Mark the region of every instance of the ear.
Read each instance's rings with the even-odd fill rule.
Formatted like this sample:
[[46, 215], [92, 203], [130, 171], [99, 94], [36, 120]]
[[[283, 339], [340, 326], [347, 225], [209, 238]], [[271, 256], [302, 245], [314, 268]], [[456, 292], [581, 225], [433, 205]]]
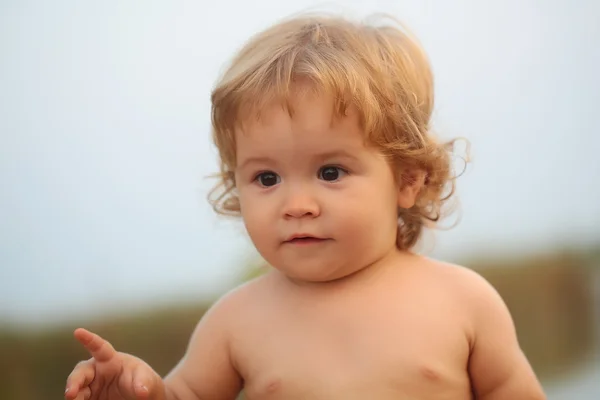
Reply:
[[408, 209], [414, 206], [418, 196], [424, 185], [425, 185], [426, 175], [425, 171], [419, 170], [407, 170], [402, 173], [399, 180], [398, 195], [398, 207], [405, 209]]

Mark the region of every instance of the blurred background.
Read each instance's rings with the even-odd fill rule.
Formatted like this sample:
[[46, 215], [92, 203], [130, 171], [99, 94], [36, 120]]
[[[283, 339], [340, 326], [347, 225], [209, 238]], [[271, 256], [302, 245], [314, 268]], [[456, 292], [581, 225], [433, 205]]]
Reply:
[[1, 0], [0, 13], [0, 400], [62, 399], [65, 379], [77, 361], [88, 357], [72, 338], [72, 329], [82, 325], [106, 336], [117, 348], [140, 356], [165, 375], [182, 355], [193, 327], [215, 298], [256, 273], [259, 262], [240, 222], [217, 218], [204, 199], [213, 182], [203, 178], [216, 171], [216, 153], [210, 141], [209, 93], [221, 70], [248, 36], [289, 14], [315, 7], [361, 17], [373, 12], [387, 12], [402, 20], [417, 34], [431, 58], [436, 79], [435, 129], [444, 138], [464, 136], [471, 141], [473, 162], [457, 183], [463, 211], [458, 227], [429, 234], [423, 251], [433, 257], [461, 263], [480, 272], [498, 289], [513, 313], [521, 344], [552, 399], [600, 399], [600, 177], [600, 123], [597, 110], [600, 103], [600, 4], [592, 0], [456, 0], [382, 0], [329, 2], [258, 0], [253, 1], [109, 0], [101, 2]]

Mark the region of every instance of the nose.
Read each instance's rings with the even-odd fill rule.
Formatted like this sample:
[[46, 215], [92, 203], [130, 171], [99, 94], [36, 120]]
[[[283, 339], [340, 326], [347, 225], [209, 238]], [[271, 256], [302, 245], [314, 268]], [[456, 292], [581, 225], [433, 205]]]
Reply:
[[315, 197], [305, 188], [297, 188], [299, 189], [289, 191], [286, 196], [283, 212], [285, 218], [291, 218], [316, 217], [320, 215], [320, 207]]

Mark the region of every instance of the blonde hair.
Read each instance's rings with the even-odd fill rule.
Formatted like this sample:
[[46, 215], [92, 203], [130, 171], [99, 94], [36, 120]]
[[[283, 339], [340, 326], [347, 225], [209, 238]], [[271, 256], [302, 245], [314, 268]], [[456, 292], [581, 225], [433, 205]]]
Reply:
[[413, 207], [399, 210], [399, 227], [397, 245], [400, 249], [409, 249], [416, 244], [425, 225], [432, 225], [441, 218], [443, 204], [454, 194], [454, 179], [451, 175], [451, 151], [453, 142], [439, 144], [430, 133], [430, 121], [434, 103], [432, 74], [427, 57], [417, 41], [396, 21], [389, 17], [391, 24], [358, 23], [336, 16], [303, 15], [284, 20], [250, 39], [236, 56], [212, 92], [212, 113], [213, 139], [220, 155], [220, 171], [217, 184], [209, 195], [209, 201], [217, 213], [228, 215], [240, 215], [240, 205], [235, 189], [236, 146], [234, 132], [248, 116], [258, 116], [265, 105], [277, 101], [288, 106], [290, 113], [294, 82], [308, 80], [315, 91], [332, 95], [336, 101], [336, 113], [342, 117], [349, 106], [357, 107], [368, 143], [377, 147], [389, 160], [391, 165], [405, 183], [414, 179], [415, 171], [425, 171], [425, 181]]

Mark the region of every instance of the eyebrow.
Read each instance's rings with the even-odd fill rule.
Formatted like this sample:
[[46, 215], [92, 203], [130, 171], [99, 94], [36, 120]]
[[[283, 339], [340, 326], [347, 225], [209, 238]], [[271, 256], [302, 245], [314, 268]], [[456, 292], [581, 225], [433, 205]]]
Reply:
[[354, 155], [344, 150], [335, 150], [316, 155], [315, 158], [316, 159], [321, 161], [330, 159], [341, 158], [345, 159], [358, 160], [358, 158]]
[[244, 160], [235, 168], [237, 169], [241, 169], [248, 166], [248, 165], [255, 164], [272, 164], [273, 162], [274, 161], [270, 158], [266, 157], [251, 157]]
[[[359, 159], [352, 154], [346, 151], [342, 150], [334, 150], [314, 155], [312, 158], [318, 161], [323, 161], [334, 158], [338, 158], [349, 159], [355, 161]], [[241, 169], [249, 165], [254, 164], [273, 164], [276, 162], [274, 160], [268, 157], [263, 156], [261, 157], [250, 157], [245, 159], [238, 165], [237, 169]]]

